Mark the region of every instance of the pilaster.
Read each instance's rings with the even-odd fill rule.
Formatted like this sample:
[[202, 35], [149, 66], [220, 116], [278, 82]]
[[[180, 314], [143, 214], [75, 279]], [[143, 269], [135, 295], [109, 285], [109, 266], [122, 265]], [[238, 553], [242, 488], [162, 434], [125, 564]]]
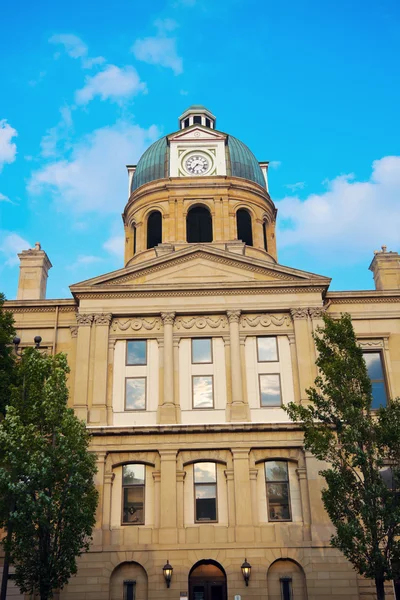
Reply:
[[79, 418], [87, 422], [88, 404], [89, 363], [90, 353], [91, 329], [93, 318], [93, 314], [82, 314], [78, 313], [76, 316], [78, 327], [76, 359], [75, 386], [74, 393], [74, 411]]
[[176, 408], [174, 400], [174, 357], [173, 334], [173, 327], [175, 316], [175, 312], [160, 313], [164, 326], [164, 341], [163, 364], [163, 402], [159, 409], [159, 422], [163, 424], [169, 424], [177, 422]]
[[107, 424], [107, 385], [108, 363], [108, 351], [109, 329], [112, 318], [112, 313], [101, 313], [93, 315], [93, 321], [95, 328], [94, 345], [93, 388], [93, 394], [89, 416], [89, 424]]
[[309, 315], [308, 308], [293, 308], [290, 311], [294, 324], [295, 343], [296, 343], [298, 369], [300, 389], [300, 403], [307, 402], [306, 390], [313, 384], [315, 371], [315, 354], [313, 348], [314, 344], [311, 335], [309, 320]]
[[232, 451], [233, 459], [235, 502], [237, 542], [252, 541], [254, 538], [252, 510], [252, 498], [250, 480], [249, 448], [233, 449]]
[[161, 544], [177, 544], [177, 466], [176, 462], [177, 450], [160, 450], [161, 468], [160, 496], [161, 500], [160, 511], [160, 525], [159, 540]]
[[230, 344], [231, 366], [231, 388], [232, 392], [231, 421], [250, 421], [250, 413], [248, 404], [244, 401], [243, 390], [242, 365], [240, 347], [239, 322], [241, 310], [228, 310], [227, 314], [230, 330]]

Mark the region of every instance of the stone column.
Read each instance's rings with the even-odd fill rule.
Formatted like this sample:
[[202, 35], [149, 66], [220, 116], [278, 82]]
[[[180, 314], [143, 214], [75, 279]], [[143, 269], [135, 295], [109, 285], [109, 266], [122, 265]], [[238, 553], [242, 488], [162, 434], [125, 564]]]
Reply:
[[301, 452], [299, 456], [299, 460], [298, 467], [296, 471], [298, 478], [300, 490], [301, 502], [303, 518], [304, 528], [304, 540], [307, 541], [311, 540], [311, 512], [307, 476], [307, 472], [305, 460], [303, 453]]
[[96, 523], [95, 528], [101, 528], [102, 524], [104, 497], [104, 483], [105, 463], [105, 459], [108, 454], [104, 451], [102, 452], [96, 452], [96, 462], [97, 472], [94, 477], [94, 482], [97, 490], [99, 494], [99, 499], [96, 511]]
[[176, 462], [177, 450], [160, 450], [161, 466], [161, 482], [160, 496], [161, 500], [160, 511], [160, 519], [159, 542], [166, 544], [177, 544], [177, 467]]
[[227, 314], [230, 330], [230, 344], [231, 366], [231, 382], [232, 396], [231, 417], [231, 421], [249, 421], [249, 409], [248, 404], [245, 403], [243, 397], [243, 390], [242, 373], [239, 330], [239, 322], [241, 311], [239, 310], [228, 310]]
[[91, 327], [93, 320], [93, 314], [82, 314], [78, 313], [76, 316], [78, 327], [75, 380], [74, 399], [74, 410], [76, 415], [87, 423], [88, 399], [89, 367], [90, 344], [91, 338]]
[[232, 539], [229, 538], [228, 541], [231, 542], [235, 541], [234, 536], [234, 528], [236, 524], [235, 507], [235, 497], [234, 474], [233, 469], [228, 469], [224, 471], [226, 479], [227, 485], [228, 511], [228, 526], [229, 524], [228, 535], [232, 535]]
[[[318, 327], [324, 327], [323, 316], [326, 311], [326, 307], [313, 307], [308, 309], [311, 321], [311, 325], [312, 333], [315, 334]], [[317, 358], [318, 354], [314, 340], [313, 340], [312, 344], [314, 360], [314, 363]], [[314, 364], [314, 380], [317, 375], [317, 368]]]
[[175, 338], [173, 341], [174, 355], [174, 399], [176, 420], [177, 424], [181, 422], [181, 407], [180, 402], [179, 367], [179, 347], [180, 339]]
[[107, 545], [111, 543], [111, 509], [112, 491], [112, 487], [113, 481], [115, 476], [113, 472], [108, 472], [106, 471], [104, 476], [103, 495], [103, 517], [102, 521], [103, 537], [103, 544]]
[[154, 528], [157, 530], [160, 526], [160, 507], [161, 503], [160, 492], [161, 471], [153, 471], [152, 475], [154, 483]]
[[263, 219], [256, 218], [254, 219], [253, 230], [253, 242], [254, 246], [263, 250], [265, 250], [264, 245], [263, 223]]
[[313, 341], [311, 337], [311, 333], [309, 327], [309, 317], [308, 308], [296, 308], [290, 310], [294, 325], [295, 340], [297, 353], [297, 360], [299, 377], [300, 391], [300, 403], [307, 403], [307, 399], [305, 390], [311, 386], [314, 382], [315, 364], [315, 356], [313, 348]]
[[111, 313], [94, 314], [95, 333], [94, 346], [94, 362], [93, 385], [93, 394], [91, 406], [89, 413], [89, 424], [107, 425], [107, 410], [106, 406], [107, 398], [108, 351], [108, 346], [109, 328], [112, 317]]
[[254, 537], [252, 513], [252, 505], [250, 479], [249, 449], [232, 449], [233, 460], [235, 501], [236, 527], [236, 542], [253, 541]]
[[178, 197], [177, 204], [176, 218], [177, 224], [177, 241], [184, 242], [186, 241], [186, 226], [184, 218], [184, 214], [183, 199]]
[[232, 394], [232, 390], [231, 386], [232, 384], [231, 369], [230, 340], [230, 336], [223, 336], [225, 355], [226, 382], [226, 421], [229, 422], [231, 421]]
[[291, 362], [293, 375], [294, 393], [294, 399], [296, 404], [300, 404], [300, 391], [299, 374], [297, 358], [297, 350], [296, 345], [295, 334], [293, 333], [287, 335], [289, 342], [290, 346]]
[[107, 386], [107, 396], [106, 400], [107, 418], [107, 425], [113, 425], [113, 386], [114, 364], [114, 355], [116, 340], [109, 338], [108, 347]]
[[163, 403], [160, 408], [159, 415], [159, 423], [177, 423], [176, 416], [176, 409], [174, 401], [174, 357], [173, 334], [173, 328], [175, 313], [174, 312], [160, 313], [164, 326], [164, 340], [163, 363]]
[[177, 480], [176, 478], [177, 484], [177, 527], [181, 529], [184, 527], [184, 480], [187, 473], [183, 470], [179, 470], [177, 473]]
[[255, 468], [251, 468], [249, 473], [250, 473], [251, 497], [252, 518], [253, 524], [256, 527], [260, 526], [259, 525], [258, 507], [257, 500], [257, 482], [258, 470]]

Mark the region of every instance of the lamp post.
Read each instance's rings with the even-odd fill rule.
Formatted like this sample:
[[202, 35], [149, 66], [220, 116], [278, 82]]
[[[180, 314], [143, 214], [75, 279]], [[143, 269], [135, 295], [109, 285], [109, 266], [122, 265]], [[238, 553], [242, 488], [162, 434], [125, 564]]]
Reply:
[[246, 557], [245, 560], [241, 566], [243, 577], [245, 581], [246, 586], [248, 586], [250, 576], [251, 572], [251, 565], [248, 563]]
[[170, 587], [170, 584], [172, 576], [173, 571], [173, 567], [170, 565], [169, 560], [166, 561], [168, 562], [164, 565], [163, 570], [164, 577], [168, 588]]
[[[7, 526], [6, 547], [3, 566], [2, 580], [1, 585], [0, 596], [0, 600], [6, 600], [7, 594], [7, 590], [9, 575], [9, 569], [10, 563], [9, 556], [8, 545], [11, 541], [13, 530], [12, 524], [9, 520]], [[17, 357], [22, 358], [24, 352], [19, 347], [21, 340], [18, 336], [15, 336], [12, 342], [14, 346], [14, 352]], [[40, 348], [40, 344], [42, 340], [41, 336], [35, 336], [34, 339], [35, 348], [38, 349]], [[12, 498], [10, 504], [10, 514], [15, 510], [15, 500], [16, 499]]]

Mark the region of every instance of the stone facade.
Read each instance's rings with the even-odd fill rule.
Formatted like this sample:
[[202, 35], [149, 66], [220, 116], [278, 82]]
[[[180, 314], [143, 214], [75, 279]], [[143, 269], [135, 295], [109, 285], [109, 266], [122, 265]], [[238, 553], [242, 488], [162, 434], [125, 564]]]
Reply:
[[[91, 551], [79, 560], [79, 570], [59, 596], [64, 600], [158, 600], [189, 596], [190, 600], [232, 600], [235, 595], [255, 600], [279, 600], [286, 584], [296, 600], [372, 598], [373, 589], [329, 543], [332, 527], [321, 502], [320, 464], [304, 450], [300, 428], [289, 421], [280, 404], [263, 404], [262, 377], [279, 377], [281, 403], [306, 401], [305, 389], [314, 382], [316, 352], [312, 336], [326, 311], [334, 316], [349, 311], [362, 348], [380, 354], [387, 398], [400, 395], [400, 312], [399, 255], [384, 250], [376, 254], [372, 265], [377, 291], [330, 292], [328, 278], [278, 264], [275, 237], [276, 210], [266, 189], [251, 181], [217, 174], [213, 176], [171, 177], [147, 183], [131, 193], [124, 214], [126, 240], [125, 265], [123, 269], [71, 286], [73, 300], [44, 300], [43, 287], [49, 263], [43, 251], [29, 280], [38, 282], [36, 298], [24, 294], [27, 279], [21, 276], [18, 300], [7, 302], [6, 308], [13, 312], [22, 346], [30, 345], [37, 334], [50, 353], [67, 352], [70, 368], [70, 404], [92, 432], [92, 450], [98, 456], [96, 482], [100, 497]], [[287, 464], [290, 518], [272, 520], [268, 506], [265, 467], [269, 460]], [[144, 465], [143, 523], [124, 524], [123, 468], [128, 464]], [[217, 519], [196, 519], [194, 464], [215, 464]], [[212, 218], [213, 242], [187, 242], [187, 219], [192, 205], [207, 206]], [[194, 378], [205, 376], [212, 380], [212, 404], [199, 409], [193, 404]], [[237, 239], [236, 210], [245, 207], [251, 216], [253, 246]], [[155, 247], [147, 248], [147, 218], [156, 209], [162, 213], [162, 240]], [[127, 380], [140, 380], [145, 387], [145, 404], [137, 411], [127, 405]], [[193, 363], [191, 340], [211, 340], [212, 360], [208, 363]], [[127, 342], [146, 341], [146, 363], [127, 365]], [[260, 361], [258, 339], [276, 339], [277, 357], [271, 361]], [[169, 589], [166, 585], [162, 568], [168, 560], [174, 569]], [[245, 559], [251, 564], [251, 576], [247, 587], [240, 568]]]

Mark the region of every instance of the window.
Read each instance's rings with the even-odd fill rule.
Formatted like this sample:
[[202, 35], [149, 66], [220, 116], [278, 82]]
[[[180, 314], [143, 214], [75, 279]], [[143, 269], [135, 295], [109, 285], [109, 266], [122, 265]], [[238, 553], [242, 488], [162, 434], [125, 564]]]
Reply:
[[138, 464], [123, 465], [122, 483], [123, 493], [123, 507], [122, 524], [144, 524], [144, 510], [145, 488], [145, 465]]
[[124, 581], [124, 600], [135, 600], [136, 594], [136, 581]]
[[257, 356], [258, 362], [267, 362], [278, 361], [277, 337], [257, 337]]
[[211, 126], [211, 122], [209, 118], [205, 118], [205, 123], [206, 127], [210, 128]]
[[212, 242], [213, 238], [212, 233], [212, 218], [208, 209], [203, 206], [195, 206], [189, 210], [186, 221], [187, 233], [187, 242], [192, 243]]
[[126, 378], [125, 397], [125, 410], [128, 411], [132, 410], [137, 411], [142, 410], [146, 410], [146, 377], [132, 377]]
[[280, 579], [282, 600], [293, 600], [292, 589], [292, 579], [289, 577], [283, 577], [281, 578]]
[[195, 503], [195, 522], [212, 521], [217, 522], [217, 490], [216, 467], [216, 463], [198, 463], [194, 465], [194, 481]]
[[212, 342], [210, 338], [205, 338], [203, 339], [192, 339], [192, 363], [197, 364], [212, 363]]
[[282, 403], [281, 395], [280, 376], [279, 374], [259, 374], [260, 398], [260, 403], [262, 407], [280, 407]]
[[184, 128], [190, 127], [189, 126], [189, 118], [186, 118], [184, 121]]
[[269, 521], [291, 521], [291, 516], [289, 498], [289, 488], [288, 465], [287, 461], [267, 461], [265, 464], [265, 471], [267, 494], [268, 516]]
[[237, 238], [242, 241], [247, 245], [252, 246], [253, 244], [251, 214], [245, 209], [239, 209], [236, 214], [237, 230]]
[[197, 115], [193, 117], [193, 123], [196, 124], [200, 124], [201, 126], [201, 116], [199, 115]]
[[133, 252], [134, 256], [136, 254], [137, 240], [137, 230], [135, 224], [133, 227]]
[[264, 247], [265, 251], [269, 252], [268, 251], [267, 232], [267, 223], [265, 220], [263, 223], [263, 233]]
[[136, 340], [134, 341], [128, 341], [127, 344], [126, 361], [126, 365], [130, 366], [133, 365], [147, 365], [147, 342], [144, 340]]
[[153, 211], [149, 216], [147, 222], [147, 249], [153, 248], [162, 242], [162, 214], [158, 211]]
[[373, 399], [371, 408], [376, 409], [387, 404], [387, 394], [383, 370], [382, 357], [380, 352], [364, 352], [363, 356], [366, 363], [368, 374], [370, 378], [372, 386], [372, 395]]
[[213, 408], [213, 377], [211, 374], [206, 376], [192, 376], [192, 384], [193, 404], [193, 408], [204, 409]]

